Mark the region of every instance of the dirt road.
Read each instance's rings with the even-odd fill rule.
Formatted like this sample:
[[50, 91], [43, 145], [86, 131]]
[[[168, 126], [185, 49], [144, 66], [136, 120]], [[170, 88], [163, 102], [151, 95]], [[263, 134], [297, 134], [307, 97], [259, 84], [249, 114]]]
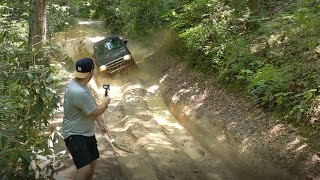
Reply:
[[[166, 107], [161, 98], [159, 92], [159, 88], [156, 82], [150, 82], [148, 77], [140, 72], [134, 72], [135, 80], [142, 83], [133, 82], [131, 73], [129, 78], [124, 77], [120, 80], [113, 80], [109, 94], [113, 101], [104, 115], [106, 124], [108, 124], [109, 132], [112, 137], [115, 140], [113, 144], [108, 143], [107, 137], [99, 133], [97, 134], [98, 146], [101, 156], [98, 162], [98, 167], [94, 179], [199, 179], [235, 179], [234, 175], [225, 166], [221, 160], [212, 157], [193, 137], [188, 131], [175, 120]], [[59, 173], [55, 179], [69, 179], [75, 170], [71, 160], [70, 154], [66, 154], [65, 160], [67, 168]], [[101, 78], [96, 81], [90, 82], [91, 88], [96, 91], [97, 96], [102, 97], [104, 92], [100, 85], [109, 79]], [[55, 121], [58, 129], [62, 120], [61, 118], [62, 112], [59, 112]], [[63, 143], [60, 143], [57, 152], [63, 150]], [[97, 86], [95, 82], [99, 82]]]
[[[243, 153], [243, 158], [239, 158], [235, 149], [240, 147], [233, 146], [233, 142], [227, 139], [222, 129], [208, 128], [206, 132], [199, 129], [193, 124], [188, 123], [187, 117], [178, 112], [174, 112], [169, 103], [163, 101], [163, 94], [169, 87], [161, 90], [160, 84], [165, 84], [170, 76], [161, 73], [157, 67], [160, 62], [154, 64], [153, 58], [161, 59], [162, 55], [150, 48], [145, 48], [129, 41], [129, 46], [138, 65], [138, 69], [125, 75], [111, 79], [100, 75], [96, 72], [94, 80], [90, 82], [90, 86], [97, 98], [101, 98], [104, 93], [102, 85], [106, 83], [111, 85], [110, 95], [112, 102], [104, 116], [110, 134], [115, 141], [111, 144], [106, 136], [99, 133], [97, 134], [98, 146], [101, 155], [94, 179], [198, 179], [300, 179], [268, 161], [262, 160], [257, 156], [249, 159], [250, 154]], [[75, 60], [82, 57], [92, 57], [93, 53], [92, 47], [94, 42], [100, 39], [108, 33], [103, 31], [98, 23], [81, 27], [70, 32], [62, 33], [56, 37], [56, 43], [66, 53]], [[70, 179], [75, 170], [68, 152], [63, 158], [65, 162], [65, 168], [60, 170], [55, 179]], [[57, 131], [62, 120], [62, 109], [58, 109], [53, 124]], [[192, 90], [184, 89], [175, 94], [171, 100], [179, 102], [179, 96], [187, 93]], [[193, 107], [200, 107], [202, 96], [193, 98]], [[56, 152], [66, 149], [60, 138], [60, 142], [56, 146]], [[192, 112], [192, 109], [185, 109], [182, 104], [176, 103], [186, 112]], [[185, 86], [189, 81], [182, 81], [175, 86]], [[70, 73], [74, 70], [70, 68], [65, 73]], [[160, 41], [156, 43], [160, 45], [164, 42]], [[211, 113], [220, 113], [207, 110]]]
[[[105, 121], [108, 125], [110, 135], [115, 139], [114, 143], [110, 144], [107, 137], [99, 133], [97, 135], [99, 149], [101, 156], [98, 162], [98, 167], [94, 178], [97, 179], [210, 179], [234, 179], [233, 174], [226, 168], [221, 160], [212, 158], [209, 154], [193, 137], [190, 133], [175, 120], [166, 107], [160, 96], [156, 75], [146, 71], [150, 68], [144, 66], [141, 50], [139, 54], [135, 54], [138, 64], [138, 70], [129, 74], [117, 78], [109, 79], [96, 73], [95, 78], [89, 83], [91, 88], [98, 99], [103, 96], [104, 92], [101, 84], [108, 83], [112, 85], [109, 94], [113, 101], [104, 115]], [[83, 57], [92, 57], [92, 46], [96, 38], [99, 39], [105, 34], [100, 32], [101, 36], [89, 37], [91, 36], [70, 32], [57, 35], [57, 43], [65, 53], [75, 59]], [[71, 156], [67, 153], [64, 158], [66, 167], [57, 174], [55, 179], [70, 179], [75, 170], [72, 164]], [[62, 121], [63, 109], [60, 108], [57, 112], [54, 120], [52, 124], [58, 131]], [[61, 138], [59, 143], [56, 147], [57, 152], [65, 149]], [[143, 53], [149, 50], [142, 50]]]

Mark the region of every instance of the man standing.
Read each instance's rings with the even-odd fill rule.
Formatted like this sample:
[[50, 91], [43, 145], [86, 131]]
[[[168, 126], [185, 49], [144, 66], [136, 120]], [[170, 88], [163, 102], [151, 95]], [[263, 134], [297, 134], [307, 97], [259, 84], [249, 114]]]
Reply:
[[95, 100], [87, 86], [88, 81], [89, 82], [93, 75], [94, 64], [92, 59], [88, 58], [82, 58], [76, 62], [76, 70], [73, 74], [74, 78], [69, 83], [65, 93], [63, 106], [64, 110], [64, 117], [61, 131], [66, 145], [73, 158], [74, 163], [77, 169], [75, 177], [76, 180], [91, 179], [95, 171], [96, 165], [96, 161], [99, 157], [96, 138], [95, 137], [95, 121], [97, 121], [104, 134], [106, 131], [106, 127], [100, 115], [102, 115], [110, 102], [110, 97], [105, 97], [100, 105], [96, 104]]

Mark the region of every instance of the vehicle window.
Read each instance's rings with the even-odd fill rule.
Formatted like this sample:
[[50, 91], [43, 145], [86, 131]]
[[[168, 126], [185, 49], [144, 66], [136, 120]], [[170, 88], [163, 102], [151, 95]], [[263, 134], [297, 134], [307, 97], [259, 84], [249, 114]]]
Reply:
[[120, 39], [116, 38], [114, 39], [112, 39], [106, 42], [104, 46], [109, 50], [115, 49], [120, 47], [123, 46], [123, 43]]

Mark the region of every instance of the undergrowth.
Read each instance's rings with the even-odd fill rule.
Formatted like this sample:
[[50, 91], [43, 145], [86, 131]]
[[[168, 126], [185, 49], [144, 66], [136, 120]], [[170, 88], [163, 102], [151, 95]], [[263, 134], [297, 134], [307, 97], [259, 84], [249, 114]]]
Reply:
[[[236, 11], [231, 4], [227, 5], [221, 1], [196, 1], [184, 4], [183, 9], [175, 12], [171, 25], [172, 29], [178, 31], [180, 39], [186, 44], [186, 49], [190, 49], [181, 54], [190, 65], [209, 75], [217, 76], [221, 82], [236, 86], [247, 91], [248, 96], [257, 104], [268, 110], [281, 112], [284, 119], [303, 128], [308, 135], [314, 135], [319, 128], [318, 121], [310, 121], [319, 110], [316, 103], [320, 97], [319, 87], [320, 83], [319, 67], [320, 47], [319, 37], [320, 27], [319, 10], [320, 2], [316, 0], [310, 1], [287, 1], [280, 3], [275, 3], [271, 1], [263, 2], [260, 8], [260, 15], [256, 17], [250, 17], [250, 11]], [[200, 8], [204, 18], [187, 20], [189, 11], [196, 13]], [[253, 27], [248, 25], [251, 21], [255, 22]]]

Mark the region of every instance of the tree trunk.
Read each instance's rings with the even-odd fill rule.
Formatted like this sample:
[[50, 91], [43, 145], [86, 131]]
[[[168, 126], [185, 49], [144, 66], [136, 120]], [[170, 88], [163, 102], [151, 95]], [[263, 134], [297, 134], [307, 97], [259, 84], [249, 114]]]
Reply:
[[257, 16], [259, 13], [259, 0], [249, 0], [249, 8], [253, 16]]
[[47, 0], [30, 0], [30, 10], [29, 29], [29, 44], [32, 48], [37, 47], [39, 47], [46, 43], [47, 37], [47, 29], [46, 14]]
[[[33, 52], [33, 49], [41, 47], [46, 43], [47, 39], [46, 9], [47, 5], [47, 0], [30, 0], [29, 3], [30, 8], [29, 29], [29, 38], [28, 36], [29, 45]], [[38, 52], [36, 56], [32, 55], [31, 55], [30, 59], [31, 61], [31, 65], [39, 64], [40, 57], [44, 55]], [[28, 61], [26, 63], [26, 68], [29, 68], [30, 65]]]
[[259, 25], [255, 16], [258, 16], [259, 14], [259, 0], [249, 0], [249, 7], [251, 14], [248, 23], [246, 24], [246, 28], [250, 30], [256, 29], [260, 26]]

